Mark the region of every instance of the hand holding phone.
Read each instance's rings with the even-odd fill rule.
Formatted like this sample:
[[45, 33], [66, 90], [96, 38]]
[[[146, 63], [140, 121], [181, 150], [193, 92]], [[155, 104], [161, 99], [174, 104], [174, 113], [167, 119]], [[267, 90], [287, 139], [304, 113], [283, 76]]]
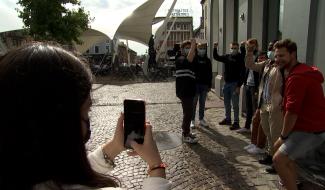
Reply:
[[135, 100], [127, 99], [125, 100], [124, 101], [124, 144], [125, 148], [127, 148], [131, 149], [130, 142], [133, 140], [137, 142], [139, 144], [143, 144], [145, 132], [145, 102], [142, 100]]

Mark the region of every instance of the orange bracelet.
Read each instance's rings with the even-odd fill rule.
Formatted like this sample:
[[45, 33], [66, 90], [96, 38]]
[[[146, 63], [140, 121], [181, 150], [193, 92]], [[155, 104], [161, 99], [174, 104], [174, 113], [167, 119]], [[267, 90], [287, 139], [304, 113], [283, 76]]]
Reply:
[[147, 173], [149, 174], [151, 171], [158, 169], [164, 169], [168, 166], [164, 163], [160, 163], [159, 165], [155, 165], [151, 167], [150, 166]]

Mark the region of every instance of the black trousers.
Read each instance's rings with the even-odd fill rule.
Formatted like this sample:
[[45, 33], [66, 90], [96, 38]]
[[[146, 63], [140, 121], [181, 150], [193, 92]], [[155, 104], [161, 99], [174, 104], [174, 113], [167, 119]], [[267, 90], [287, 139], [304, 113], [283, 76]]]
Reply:
[[254, 114], [257, 108], [257, 100], [258, 100], [257, 96], [257, 92], [256, 87], [250, 86], [245, 85], [246, 103], [246, 117], [245, 128], [250, 129], [250, 128], [252, 121], [253, 114]]
[[190, 125], [193, 113], [193, 111], [194, 103], [193, 105], [194, 97], [182, 97], [184, 98], [180, 98], [182, 106], [183, 112], [182, 132], [183, 136], [188, 136], [190, 132]]

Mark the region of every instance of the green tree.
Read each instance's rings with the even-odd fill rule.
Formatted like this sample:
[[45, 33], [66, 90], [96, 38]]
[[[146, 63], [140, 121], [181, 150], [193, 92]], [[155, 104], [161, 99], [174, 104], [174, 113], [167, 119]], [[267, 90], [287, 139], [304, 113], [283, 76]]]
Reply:
[[[17, 4], [23, 8], [21, 9], [15, 9], [19, 12], [19, 17], [23, 20], [24, 26], [27, 30], [29, 34], [36, 40], [45, 40], [56, 41], [63, 44], [73, 44], [71, 42], [82, 43], [80, 39], [78, 39], [82, 32], [87, 29], [91, 20], [89, 12], [85, 12], [84, 8], [80, 6], [80, 0], [19, 0]], [[71, 3], [74, 8], [70, 9], [66, 8], [66, 4]]]

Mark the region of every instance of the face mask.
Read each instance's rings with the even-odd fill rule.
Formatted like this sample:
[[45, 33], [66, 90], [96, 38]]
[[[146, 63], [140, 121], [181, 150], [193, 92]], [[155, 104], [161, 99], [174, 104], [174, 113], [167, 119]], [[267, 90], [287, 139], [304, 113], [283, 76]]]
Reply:
[[86, 134], [84, 137], [84, 143], [87, 143], [89, 140], [91, 135], [90, 124], [90, 120], [89, 119], [87, 120], [83, 120], [81, 121], [86, 123], [86, 131], [87, 129]]
[[274, 52], [272, 51], [268, 51], [267, 54], [268, 58], [272, 60], [274, 60], [275, 59], [274, 54]]
[[230, 54], [235, 55], [239, 52], [238, 51], [237, 49], [230, 49]]
[[207, 53], [206, 49], [200, 49], [196, 50], [198, 51], [198, 56], [202, 57], [206, 56], [206, 51]]
[[186, 57], [189, 53], [190, 49], [188, 48], [184, 48], [183, 51], [183, 53]]

